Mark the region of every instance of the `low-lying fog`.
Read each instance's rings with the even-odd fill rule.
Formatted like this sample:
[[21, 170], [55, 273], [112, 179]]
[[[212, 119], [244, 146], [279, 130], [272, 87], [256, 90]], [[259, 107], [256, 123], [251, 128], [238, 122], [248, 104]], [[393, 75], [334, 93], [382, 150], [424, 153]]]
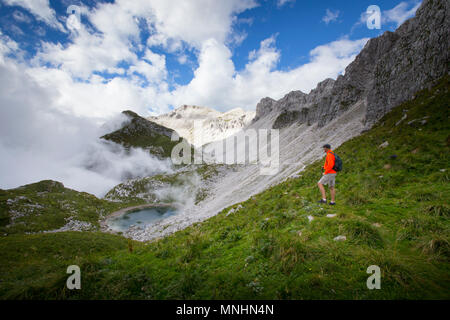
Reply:
[[[54, 93], [36, 83], [24, 74], [19, 73], [15, 66], [0, 65], [0, 188], [5, 189], [12, 188], [46, 179], [50, 179], [62, 182], [65, 186], [76, 190], [88, 192], [100, 197], [114, 186], [131, 177], [146, 176], [156, 173], [172, 172], [170, 160], [162, 161], [140, 149], [133, 149], [128, 155], [120, 145], [100, 140], [99, 137], [120, 127], [127, 118], [120, 114], [112, 118], [104, 119], [80, 117], [58, 110]], [[16, 89], [19, 85], [22, 93], [26, 87], [27, 95], [17, 94]]]

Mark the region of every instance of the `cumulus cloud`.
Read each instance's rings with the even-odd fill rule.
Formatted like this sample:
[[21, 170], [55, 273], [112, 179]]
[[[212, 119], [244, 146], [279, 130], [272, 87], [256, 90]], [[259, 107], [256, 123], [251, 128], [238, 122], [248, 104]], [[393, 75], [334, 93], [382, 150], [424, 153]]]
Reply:
[[19, 48], [18, 43], [13, 40], [7, 36], [3, 34], [0, 29], [0, 63], [5, 63], [5, 57], [9, 55], [13, 54], [17, 56], [20, 56], [21, 52]]
[[[115, 68], [119, 62], [124, 61], [131, 63], [137, 60], [136, 55], [130, 49], [134, 47], [132, 41], [139, 36], [139, 30], [136, 24], [131, 22], [129, 27], [126, 22], [122, 21], [124, 28], [114, 28], [108, 29], [109, 25], [99, 33], [92, 33], [82, 25], [76, 31], [72, 43], [66, 46], [58, 43], [43, 42], [41, 51], [35, 56], [33, 61], [34, 65], [40, 65], [49, 64], [54, 67], [67, 72], [73, 77], [80, 78], [85, 80], [89, 78], [94, 71], [101, 72], [106, 71], [111, 68]], [[98, 19], [108, 21], [108, 18], [102, 18], [100, 13], [100, 17], [93, 15]], [[111, 19], [120, 20], [118, 17], [112, 16]]]
[[[114, 3], [100, 3], [95, 10], [88, 11], [84, 14], [98, 32], [93, 32], [82, 25], [74, 33], [73, 42], [66, 47], [58, 43], [43, 43], [43, 50], [37, 56], [35, 60], [41, 64], [47, 63], [69, 72], [74, 76], [87, 80], [93, 71], [101, 72], [115, 67], [122, 61], [136, 66], [138, 58], [136, 53], [140, 51], [142, 45], [137, 45], [141, 31], [139, 24], [145, 20], [148, 30], [151, 34], [147, 41], [148, 47], [161, 45], [171, 52], [180, 51], [184, 46], [199, 49], [203, 46], [203, 42], [212, 39], [224, 43], [228, 38], [234, 39], [231, 30], [235, 15], [257, 5], [253, 0], [240, 0], [218, 1], [209, 0], [187, 1], [180, 2], [175, 0], [160, 1], [148, 0], [119, 0]], [[237, 41], [243, 41], [238, 36]]]
[[[287, 71], [281, 71], [276, 69], [281, 53], [276, 47], [275, 36], [262, 41], [259, 48], [249, 53], [249, 61], [243, 70], [237, 71], [232, 60], [232, 53], [226, 45], [212, 38], [204, 42], [198, 57], [198, 66], [194, 71], [194, 78], [186, 85], [178, 86], [171, 92], [164, 80], [167, 73], [163, 57], [151, 53], [148, 62], [138, 62], [127, 71], [131, 78], [117, 77], [107, 81], [99, 76], [91, 76], [89, 82], [75, 81], [65, 70], [37, 67], [28, 69], [27, 73], [39, 82], [57, 89], [59, 96], [58, 100], [61, 108], [78, 115], [91, 116], [110, 116], [121, 111], [126, 107], [146, 116], [150, 107], [156, 106], [154, 113], [168, 112], [171, 105], [176, 106], [187, 104], [205, 105], [224, 111], [237, 107], [249, 110], [254, 109], [258, 101], [263, 97], [269, 95], [277, 99], [292, 90], [310, 91], [320, 81], [329, 77], [334, 78], [342, 72], [364, 45], [367, 39], [353, 41], [344, 39], [315, 48], [310, 53], [310, 62]], [[134, 73], [138, 73], [153, 81], [153, 85], [142, 87], [140, 77], [132, 77]]]
[[147, 45], [169, 47], [169, 51], [179, 51], [179, 62], [183, 64], [188, 62], [181, 49], [187, 46], [199, 51], [211, 39], [219, 43], [242, 41], [243, 37], [235, 38], [231, 31], [235, 14], [257, 5], [253, 0], [212, 1], [208, 0], [179, 2], [175, 5], [174, 1], [137, 1], [121, 1], [99, 4], [94, 10], [84, 10], [83, 14], [89, 20], [96, 32], [82, 24], [72, 33], [72, 41], [66, 45], [58, 43], [42, 42], [42, 49], [32, 60], [32, 68], [27, 72], [38, 81], [56, 87], [61, 95], [61, 103], [65, 109], [69, 109], [79, 115], [110, 115], [128, 106], [139, 114], [146, 115], [167, 112], [173, 103], [173, 96], [168, 91], [169, 86], [164, 54], [157, 54], [148, 47], [139, 43], [142, 21], [146, 23], [151, 35], [148, 40]]
[[[60, 108], [80, 116], [110, 116], [126, 108], [145, 116], [168, 112], [172, 106], [187, 104], [198, 104], [217, 108], [223, 111], [238, 107], [253, 110], [261, 97], [269, 95], [277, 98], [292, 90], [309, 91], [320, 81], [328, 77], [336, 77], [359, 51], [364, 40], [350, 41], [346, 40], [313, 49], [309, 63], [287, 71], [276, 70], [281, 53], [276, 47], [275, 37], [263, 40], [259, 48], [250, 52], [248, 62], [244, 70], [236, 71], [229, 42], [239, 43], [246, 36], [232, 30], [233, 21], [237, 21], [236, 14], [257, 5], [254, 1], [187, 1], [180, 5], [174, 5], [173, 1], [143, 1], [139, 0], [100, 4], [93, 10], [84, 9], [83, 13], [93, 25], [96, 32], [82, 24], [72, 35], [72, 43], [66, 44], [43, 42], [41, 51], [35, 56], [27, 73], [37, 81], [56, 89]], [[170, 89], [165, 54], [159, 54], [139, 43], [142, 21], [146, 22], [151, 34], [146, 44], [159, 45], [177, 51], [178, 60], [182, 65], [188, 61], [182, 49], [187, 46], [193, 48], [197, 56], [197, 66], [192, 80], [186, 85], [174, 85], [174, 89]], [[356, 45], [344, 55], [337, 55], [337, 50], [331, 49], [330, 53], [322, 48], [334, 48], [337, 43], [343, 45], [349, 43]]]
[[344, 71], [345, 67], [351, 62], [364, 46], [368, 39], [355, 40], [341, 39], [325, 45], [319, 46], [310, 51], [310, 62], [285, 72], [276, 69], [281, 53], [275, 46], [276, 40], [274, 36], [262, 41], [258, 50], [250, 51], [249, 60], [244, 70], [237, 72], [231, 59], [231, 52], [226, 46], [214, 40], [206, 42], [199, 56], [199, 67], [195, 70], [193, 79], [188, 85], [179, 87], [170, 94], [174, 105], [189, 104], [197, 104], [210, 106], [222, 111], [228, 110], [232, 106], [249, 110], [255, 108], [257, 102], [263, 97], [269, 95], [277, 100], [293, 89], [308, 92], [315, 87], [318, 82], [328, 77], [335, 78]]
[[176, 0], [169, 0], [165, 1], [149, 1], [153, 14], [149, 19], [149, 24], [153, 26], [154, 33], [149, 41], [153, 44], [161, 44], [167, 47], [171, 41], [176, 43], [183, 42], [192, 47], [199, 48], [203, 46], [203, 42], [212, 38], [219, 42], [225, 42], [231, 34], [232, 26], [236, 15], [246, 10], [253, 8], [257, 6], [257, 2], [253, 0], [239, 0], [217, 1], [206, 0], [190, 1], [185, 1], [181, 4]]
[[327, 8], [325, 16], [323, 16], [322, 21], [327, 24], [331, 23], [329, 22], [333, 22], [337, 21], [338, 18], [340, 13], [339, 10], [333, 11]]

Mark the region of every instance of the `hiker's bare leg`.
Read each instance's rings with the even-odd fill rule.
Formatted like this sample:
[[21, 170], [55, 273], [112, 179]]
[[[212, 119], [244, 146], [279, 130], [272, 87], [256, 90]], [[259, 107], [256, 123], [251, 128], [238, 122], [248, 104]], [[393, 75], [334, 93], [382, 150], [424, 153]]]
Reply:
[[335, 202], [335, 198], [336, 190], [334, 187], [330, 187], [331, 199], [332, 202]]
[[326, 194], [325, 189], [323, 185], [324, 184], [318, 183], [318, 186], [322, 195], [322, 199], [326, 199]]

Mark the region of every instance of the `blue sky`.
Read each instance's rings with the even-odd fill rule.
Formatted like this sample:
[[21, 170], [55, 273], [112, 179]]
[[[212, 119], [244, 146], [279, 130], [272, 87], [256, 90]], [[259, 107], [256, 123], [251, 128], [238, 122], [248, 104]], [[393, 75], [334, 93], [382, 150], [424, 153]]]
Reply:
[[[145, 115], [164, 113], [183, 104], [205, 105], [223, 111], [238, 107], [249, 110], [254, 109], [259, 99], [268, 96], [278, 99], [293, 89], [307, 92], [316, 86], [317, 82], [341, 74], [369, 38], [375, 37], [387, 30], [394, 31], [400, 23], [413, 15], [420, 2], [416, 0], [356, 1], [244, 0], [211, 1], [207, 0], [116, 1], [65, 0], [0, 0], [0, 25], [3, 61], [16, 65], [42, 86], [49, 86], [50, 100], [54, 102], [54, 107], [77, 115], [102, 117], [111, 115], [127, 108]], [[377, 4], [383, 13], [381, 29], [368, 29], [362, 17], [368, 6]], [[74, 16], [67, 15], [67, 9], [71, 4], [80, 7], [81, 25], [70, 24]]]

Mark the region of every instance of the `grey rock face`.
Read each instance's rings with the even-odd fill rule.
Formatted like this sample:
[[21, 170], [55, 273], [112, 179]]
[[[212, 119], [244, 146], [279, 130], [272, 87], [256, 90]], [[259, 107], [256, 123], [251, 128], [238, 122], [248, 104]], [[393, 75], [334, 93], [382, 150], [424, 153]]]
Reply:
[[374, 73], [372, 90], [368, 91], [368, 103], [367, 118], [370, 123], [377, 120], [395, 106], [411, 98], [416, 92], [432, 85], [433, 81], [448, 73], [449, 59], [450, 2], [446, 0], [429, 0], [423, 2], [421, 6], [417, 11], [416, 17], [407, 21], [399, 27], [395, 33], [386, 40], [382, 38], [374, 39], [375, 45], [382, 46], [384, 42], [391, 47], [389, 51], [381, 50], [379, 59], [374, 69]]
[[269, 113], [274, 113], [278, 115], [273, 124], [274, 129], [290, 126], [294, 123], [305, 123], [309, 125], [316, 123], [321, 127], [333, 120], [358, 102], [362, 101], [366, 102], [366, 112], [365, 123], [368, 128], [394, 107], [403, 102], [411, 99], [416, 92], [433, 85], [434, 81], [447, 74], [449, 65], [449, 39], [450, 21], [449, 14], [450, 0], [425, 0], [417, 11], [415, 17], [406, 21], [394, 32], [387, 31], [379, 37], [369, 40], [363, 49], [351, 64], [345, 69], [345, 75], [339, 76], [336, 80], [326, 79], [307, 95], [299, 91], [292, 91], [280, 100], [276, 101], [270, 98], [264, 98], [257, 104], [255, 122]]
[[275, 100], [268, 97], [267, 97], [265, 98], [264, 98], [257, 104], [256, 109], [256, 114], [254, 120], [253, 119], [254, 122], [271, 112], [274, 108], [274, 106], [276, 103], [276, 101]]

